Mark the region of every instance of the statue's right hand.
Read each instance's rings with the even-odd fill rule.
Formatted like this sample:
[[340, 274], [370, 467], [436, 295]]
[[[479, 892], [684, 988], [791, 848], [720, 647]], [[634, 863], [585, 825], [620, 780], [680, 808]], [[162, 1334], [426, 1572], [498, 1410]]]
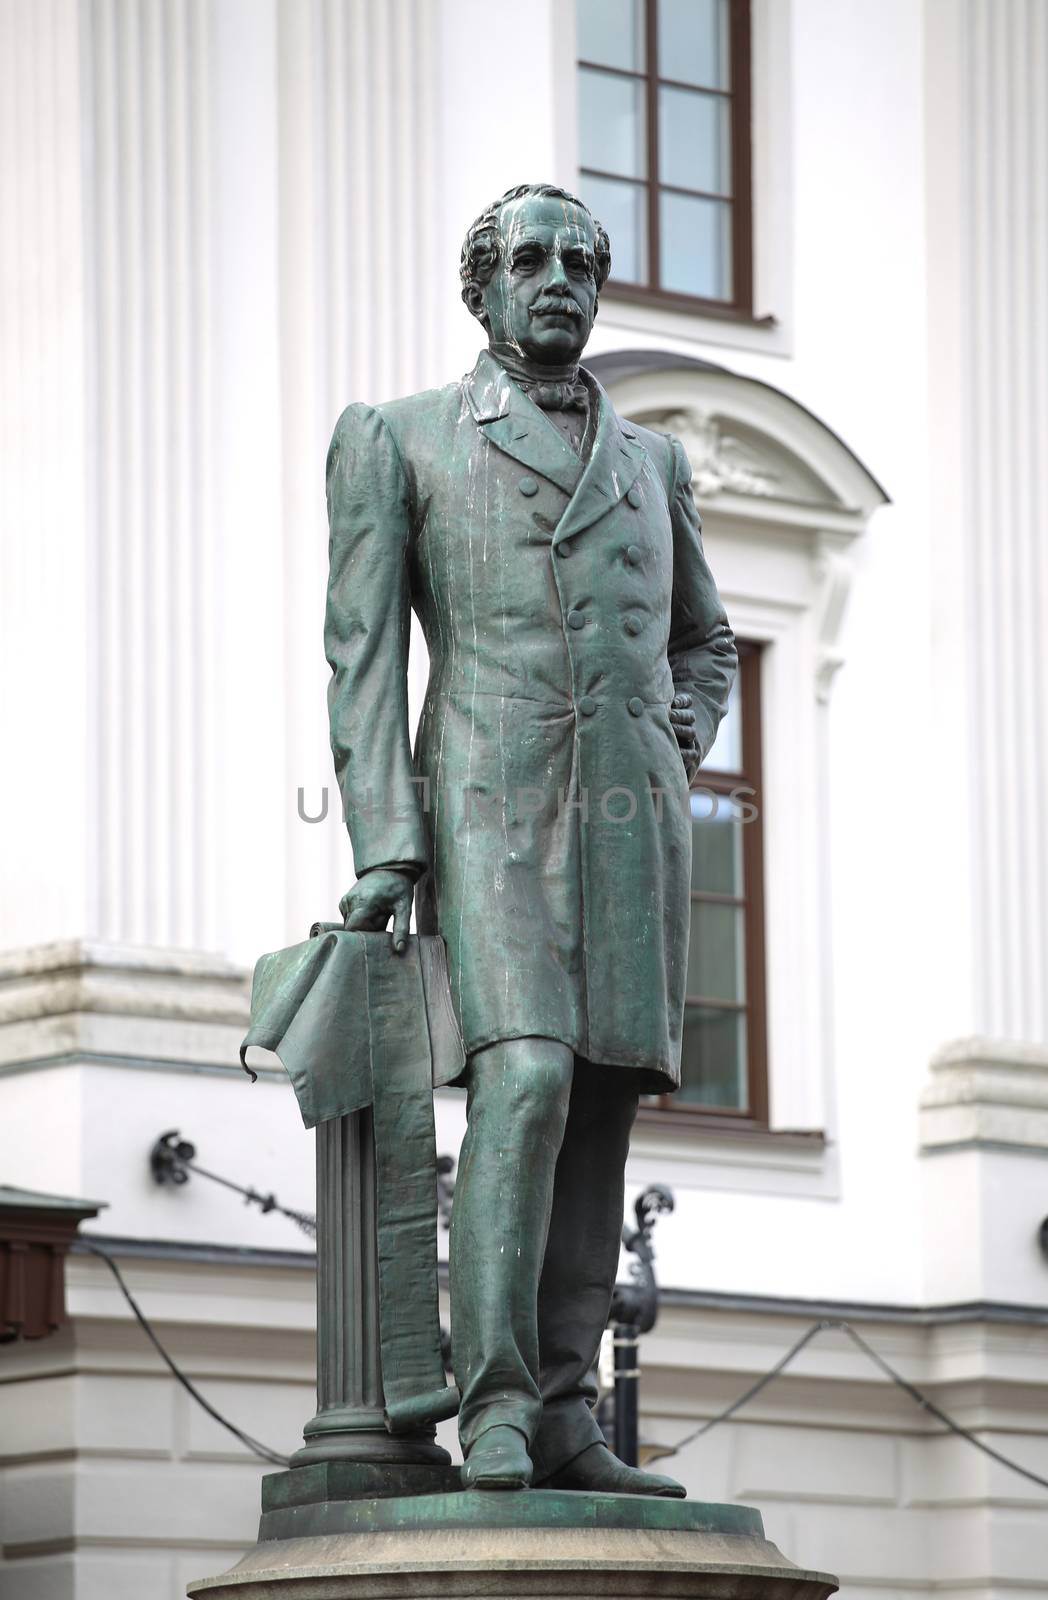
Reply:
[[391, 941], [394, 952], [400, 955], [406, 950], [413, 894], [413, 882], [407, 874], [388, 868], [376, 868], [364, 874], [341, 899], [339, 907], [347, 931], [382, 931], [393, 917]]

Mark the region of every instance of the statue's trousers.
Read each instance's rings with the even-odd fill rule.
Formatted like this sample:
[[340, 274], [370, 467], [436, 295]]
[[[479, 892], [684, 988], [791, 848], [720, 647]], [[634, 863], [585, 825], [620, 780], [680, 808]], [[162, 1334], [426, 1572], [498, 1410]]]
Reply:
[[593, 1369], [610, 1306], [618, 1266], [624, 1198], [624, 1166], [638, 1095], [609, 1081], [606, 1073], [549, 1039], [520, 1039], [492, 1047], [472, 1057], [467, 1073], [468, 1127], [460, 1158], [452, 1222], [451, 1275], [453, 1360], [462, 1400], [458, 1431], [466, 1450], [485, 1429], [503, 1422], [527, 1436], [538, 1482], [603, 1437], [591, 1409], [596, 1397]]
[[459, 1393], [446, 1385], [440, 1346], [435, 1225], [436, 1161], [432, 1088], [458, 1078], [465, 1062], [449, 995], [443, 943], [439, 937], [410, 938], [404, 955], [393, 954], [389, 933], [359, 933], [321, 924], [315, 937], [299, 945], [261, 957], [254, 974], [250, 1029], [240, 1050], [243, 1064], [252, 1045], [276, 1052], [289, 1073], [306, 1127], [372, 1106], [375, 1141], [381, 1351], [387, 1425], [391, 1432], [409, 1431], [456, 1414]]

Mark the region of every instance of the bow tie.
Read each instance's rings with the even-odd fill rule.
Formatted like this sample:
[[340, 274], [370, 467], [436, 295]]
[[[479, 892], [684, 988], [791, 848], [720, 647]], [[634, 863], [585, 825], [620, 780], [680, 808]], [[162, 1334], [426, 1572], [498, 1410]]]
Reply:
[[586, 386], [581, 380], [576, 382], [562, 381], [521, 385], [537, 406], [546, 411], [577, 410], [584, 413], [588, 410], [589, 398]]

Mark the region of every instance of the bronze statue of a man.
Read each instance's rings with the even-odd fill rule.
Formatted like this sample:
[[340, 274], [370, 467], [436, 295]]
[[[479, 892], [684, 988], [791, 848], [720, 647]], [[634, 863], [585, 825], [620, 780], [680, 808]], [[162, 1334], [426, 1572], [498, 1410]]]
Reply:
[[[737, 664], [733, 637], [703, 552], [688, 463], [678, 442], [620, 419], [595, 378], [579, 365], [611, 262], [607, 235], [580, 201], [550, 184], [511, 189], [470, 227], [460, 259], [464, 302], [486, 330], [488, 345], [462, 382], [379, 406], [352, 404], [338, 421], [328, 460], [330, 575], [326, 629], [332, 745], [359, 879], [341, 904], [349, 929], [391, 929], [395, 948], [403, 948], [414, 894], [419, 931], [442, 934], [465, 1052], [469, 1124], [460, 1159], [451, 1235], [452, 1339], [466, 1486], [496, 1489], [536, 1484], [601, 1491], [684, 1494], [673, 1480], [625, 1467], [606, 1448], [592, 1412], [594, 1363], [617, 1271], [626, 1155], [639, 1094], [677, 1087], [689, 924], [690, 853], [689, 781], [714, 740]], [[419, 616], [430, 654], [430, 679], [413, 756], [409, 738], [406, 679], [411, 609]]]

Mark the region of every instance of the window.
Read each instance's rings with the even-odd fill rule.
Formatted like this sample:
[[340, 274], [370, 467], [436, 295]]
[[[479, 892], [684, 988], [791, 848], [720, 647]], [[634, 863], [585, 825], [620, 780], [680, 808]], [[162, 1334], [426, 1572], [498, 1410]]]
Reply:
[[749, 91], [749, 0], [577, 0], [580, 194], [609, 232], [613, 246], [612, 289], [622, 294], [693, 306], [696, 301], [748, 315], [752, 312]]
[[714, 746], [696, 778], [691, 797], [693, 845], [690, 934], [680, 1091], [657, 1099], [657, 1104], [766, 1124], [768, 1113], [764, 989], [763, 884], [760, 761], [760, 650], [740, 643], [740, 669]]

